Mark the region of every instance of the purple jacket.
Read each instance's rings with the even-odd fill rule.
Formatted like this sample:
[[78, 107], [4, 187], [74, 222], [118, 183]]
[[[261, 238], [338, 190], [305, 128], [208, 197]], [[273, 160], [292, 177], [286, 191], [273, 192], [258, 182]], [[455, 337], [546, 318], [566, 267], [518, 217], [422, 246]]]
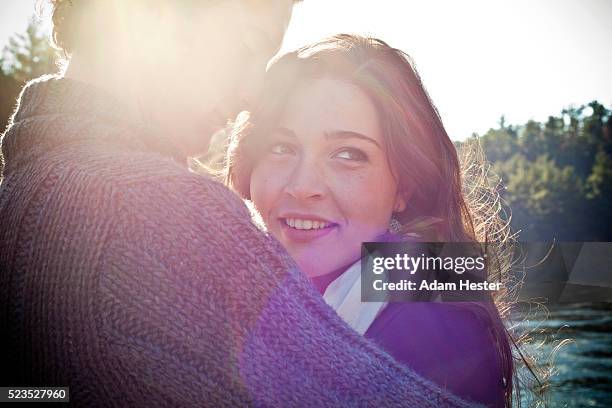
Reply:
[[[458, 303], [407, 302], [405, 303], [389, 303], [368, 329], [365, 336], [379, 345], [398, 361], [412, 368], [418, 373], [459, 396], [492, 407], [504, 407], [504, 381], [500, 358], [495, 346], [495, 338], [492, 333], [493, 327], [489, 317], [485, 317]], [[339, 275], [334, 272], [311, 280], [322, 294], [329, 284]]]

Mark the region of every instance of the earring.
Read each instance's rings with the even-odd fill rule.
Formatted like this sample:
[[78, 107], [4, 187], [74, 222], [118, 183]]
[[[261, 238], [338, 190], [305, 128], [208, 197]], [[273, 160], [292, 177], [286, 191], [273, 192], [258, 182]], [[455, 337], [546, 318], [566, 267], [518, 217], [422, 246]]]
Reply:
[[401, 223], [395, 218], [391, 218], [389, 222], [389, 226], [388, 228], [389, 232], [396, 234], [400, 232], [402, 227]]

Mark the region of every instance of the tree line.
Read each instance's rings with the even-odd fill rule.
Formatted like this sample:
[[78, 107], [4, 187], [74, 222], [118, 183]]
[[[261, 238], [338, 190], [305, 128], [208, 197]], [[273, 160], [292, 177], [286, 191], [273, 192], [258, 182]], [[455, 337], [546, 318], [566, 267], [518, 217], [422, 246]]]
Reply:
[[531, 120], [522, 125], [507, 125], [502, 116], [497, 129], [491, 129], [479, 139], [487, 158], [492, 164], [493, 172], [500, 177], [505, 188], [500, 192], [511, 213], [511, 225], [515, 231], [520, 231], [519, 237], [520, 241], [535, 241], [556, 239], [562, 241], [612, 241], [612, 225], [610, 218], [612, 203], [612, 131], [611, 110], [595, 100], [585, 105], [563, 109], [558, 115], [551, 116], [544, 122]]

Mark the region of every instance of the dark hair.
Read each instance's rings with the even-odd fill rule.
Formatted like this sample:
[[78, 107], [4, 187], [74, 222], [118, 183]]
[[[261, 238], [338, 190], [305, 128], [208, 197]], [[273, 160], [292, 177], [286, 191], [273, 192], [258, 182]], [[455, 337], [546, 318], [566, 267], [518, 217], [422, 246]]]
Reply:
[[[500, 214], [503, 210], [499, 198], [498, 184], [491, 184], [491, 174], [478, 142], [465, 143], [460, 160], [458, 152], [445, 130], [438, 113], [427, 93], [410, 57], [400, 50], [393, 48], [381, 40], [346, 34], [340, 34], [281, 56], [270, 64], [260, 99], [251, 112], [243, 112], [238, 118], [231, 132], [224, 172], [225, 182], [245, 199], [250, 199], [250, 179], [253, 168], [262, 154], [264, 136], [273, 130], [282, 116], [284, 108], [299, 82], [304, 79], [331, 78], [349, 82], [359, 87], [370, 99], [376, 108], [381, 123], [385, 150], [400, 191], [407, 193], [407, 209], [396, 216], [403, 225], [403, 232], [412, 232], [421, 223], [432, 227], [428, 241], [467, 242], [491, 242], [498, 257], [489, 266], [489, 279], [504, 282], [505, 292], [496, 293], [494, 298], [488, 296], [484, 302], [464, 303], [470, 308], [487, 317], [491, 323], [503, 372], [507, 407], [512, 405], [513, 383], [517, 382], [517, 373], [510, 344], [515, 342], [503, 323], [500, 314], [507, 317], [510, 309], [506, 299], [514, 298], [521, 282], [513, 282], [509, 272], [513, 262], [509, 224]], [[517, 346], [517, 352], [531, 372], [529, 364]], [[520, 405], [520, 390], [513, 389]]]

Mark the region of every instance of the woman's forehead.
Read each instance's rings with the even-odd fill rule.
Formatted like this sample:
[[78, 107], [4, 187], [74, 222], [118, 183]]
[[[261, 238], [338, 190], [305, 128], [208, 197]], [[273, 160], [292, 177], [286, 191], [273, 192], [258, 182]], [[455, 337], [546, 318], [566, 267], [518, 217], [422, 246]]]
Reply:
[[306, 79], [299, 82], [288, 102], [280, 121], [279, 126], [292, 130], [298, 136], [323, 136], [328, 133], [345, 131], [365, 134], [377, 140], [381, 139], [379, 120], [377, 110], [368, 96], [358, 86], [347, 81], [325, 78], [319, 79]]

